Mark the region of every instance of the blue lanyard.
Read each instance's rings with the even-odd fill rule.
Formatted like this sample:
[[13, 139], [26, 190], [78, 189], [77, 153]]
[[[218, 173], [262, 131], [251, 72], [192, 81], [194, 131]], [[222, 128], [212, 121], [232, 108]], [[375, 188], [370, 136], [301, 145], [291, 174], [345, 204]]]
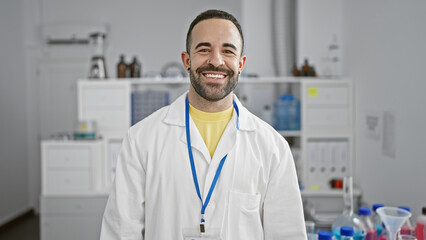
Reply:
[[[204, 203], [201, 196], [198, 182], [192, 150], [191, 145], [190, 134], [189, 111], [189, 101], [187, 96], [185, 104], [185, 116], [186, 128], [187, 144], [190, 163], [194, 182], [198, 197], [201, 201], [202, 205], [201, 214], [201, 221], [200, 228], [201, 232], [204, 232], [204, 224], [205, 220], [204, 218], [205, 210], [210, 200], [212, 193], [214, 189], [223, 166], [228, 154], [227, 154], [222, 158], [218, 167], [216, 171], [215, 175]], [[233, 101], [234, 108], [237, 114], [237, 131], [239, 128], [239, 112], [238, 107], [235, 101]]]

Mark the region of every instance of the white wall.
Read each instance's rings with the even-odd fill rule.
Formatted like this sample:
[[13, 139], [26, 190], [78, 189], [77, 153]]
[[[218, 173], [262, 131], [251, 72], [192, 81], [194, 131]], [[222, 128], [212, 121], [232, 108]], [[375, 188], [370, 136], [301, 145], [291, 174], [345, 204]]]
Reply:
[[[109, 76], [116, 76], [115, 68], [120, 53], [125, 53], [128, 61], [136, 54], [143, 64], [143, 71], [160, 71], [165, 64], [171, 61], [180, 62], [180, 54], [185, 48], [186, 32], [190, 23], [201, 11], [213, 8], [223, 9], [235, 15], [238, 19], [242, 19], [241, 0], [233, 1], [220, 0], [216, 1], [183, 0], [141, 1], [137, 0], [119, 1], [111, 1], [98, 0], [90, 1], [78, 0], [74, 1], [60, 0], [17, 0], [17, 1], [0, 1], [0, 114], [0, 223], [9, 220], [21, 211], [30, 207], [37, 207], [40, 188], [40, 153], [39, 149], [40, 133], [40, 102], [44, 93], [40, 88], [39, 67], [52, 59], [80, 58], [87, 55], [84, 48], [74, 51], [64, 51], [62, 57], [60, 51], [53, 54], [42, 45], [41, 30], [51, 24], [91, 24], [96, 23], [107, 24], [110, 28], [109, 43], [106, 54]], [[87, 58], [87, 71], [91, 59]], [[66, 121], [58, 118], [58, 122]], [[67, 126], [66, 130], [74, 126]]]
[[120, 1], [108, 0], [110, 1], [98, 0], [93, 1], [79, 0], [72, 1], [62, 0], [42, 0], [42, 25], [57, 24], [89, 24], [94, 23], [107, 24], [110, 28], [106, 58], [109, 76], [116, 77], [116, 67], [120, 54], [124, 53], [128, 62], [135, 55], [141, 59], [143, 71], [159, 71], [168, 62], [172, 61], [181, 62], [180, 54], [185, 48], [186, 33], [190, 23], [201, 11], [213, 8], [222, 9], [234, 14], [237, 18], [241, 18], [241, 0], [235, 1], [228, 1], [224, 0], [212, 1], [183, 0], [179, 1], [168, 0], [156, 1], [142, 1], [136, 0]]
[[28, 180], [26, 126], [27, 111], [26, 106], [25, 52], [24, 51], [24, 33], [22, 7], [22, 1], [2, 1], [0, 9], [0, 107], [0, 225], [5, 221], [27, 209], [28, 205]]
[[[426, 189], [425, 185], [426, 159], [424, 152], [424, 146], [426, 142], [426, 115], [424, 93], [426, 86], [425, 76], [426, 34], [424, 23], [426, 22], [426, 2], [422, 0], [400, 1], [377, 0], [373, 1], [363, 0], [343, 2], [343, 21], [345, 43], [344, 47], [345, 63], [345, 73], [353, 78], [356, 88], [356, 179], [364, 193], [364, 200], [371, 204], [377, 202], [395, 206], [402, 205], [411, 206], [414, 217], [420, 213], [422, 206], [426, 206]], [[383, 115], [385, 111], [391, 112], [395, 119], [394, 131], [395, 149], [395, 157], [389, 157], [382, 153], [383, 135]], [[365, 119], [366, 115], [377, 115], [382, 122], [381, 132], [378, 140], [368, 137], [365, 133], [366, 124]]]

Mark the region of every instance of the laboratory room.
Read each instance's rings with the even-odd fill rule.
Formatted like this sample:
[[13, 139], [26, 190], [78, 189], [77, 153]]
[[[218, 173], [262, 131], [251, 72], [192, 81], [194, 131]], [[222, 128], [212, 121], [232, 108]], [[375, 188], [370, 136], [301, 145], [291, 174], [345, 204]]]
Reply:
[[296, 0], [134, 1], [1, 0], [0, 8], [0, 240], [110, 240], [114, 239], [179, 240], [197, 239], [246, 240], [304, 239], [313, 240], [343, 239], [366, 240], [426, 240], [426, 159], [423, 149], [426, 142], [425, 80], [426, 34], [426, 1], [350, 0]]

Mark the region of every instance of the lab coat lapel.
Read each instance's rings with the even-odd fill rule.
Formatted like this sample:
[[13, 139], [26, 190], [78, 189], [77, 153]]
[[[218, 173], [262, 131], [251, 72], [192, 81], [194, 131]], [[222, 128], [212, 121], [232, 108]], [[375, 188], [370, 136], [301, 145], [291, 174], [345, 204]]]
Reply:
[[[191, 117], [190, 118], [190, 134], [191, 146], [193, 151], [194, 157], [194, 161], [197, 162], [197, 160], [195, 156], [195, 151], [199, 151], [202, 155], [205, 161], [209, 164], [210, 164], [211, 160], [210, 154], [206, 145], [203, 139]], [[181, 136], [181, 141], [182, 141], [186, 144], [187, 144], [187, 140], [186, 131], [184, 131]]]
[[[231, 152], [234, 147], [236, 143], [237, 137], [237, 133], [238, 131], [236, 126], [237, 118], [235, 111], [232, 118], [225, 129], [217, 146], [211, 162], [209, 166], [204, 184], [203, 198], [204, 200], [207, 195], [215, 175], [220, 162], [224, 156]], [[226, 163], [233, 160], [227, 157], [225, 163], [223, 167], [226, 168], [228, 164]], [[223, 178], [222, 176], [218, 179]]]

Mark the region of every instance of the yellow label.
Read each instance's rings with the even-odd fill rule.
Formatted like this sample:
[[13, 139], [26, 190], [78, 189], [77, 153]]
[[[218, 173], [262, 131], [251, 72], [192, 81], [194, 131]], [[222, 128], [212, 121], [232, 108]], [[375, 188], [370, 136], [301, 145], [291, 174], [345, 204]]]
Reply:
[[318, 88], [316, 87], [308, 87], [308, 97], [317, 97], [318, 93]]
[[311, 190], [320, 190], [320, 186], [316, 185], [312, 185], [308, 188]]
[[86, 124], [82, 124], [81, 127], [82, 130], [86, 130], [87, 128]]

